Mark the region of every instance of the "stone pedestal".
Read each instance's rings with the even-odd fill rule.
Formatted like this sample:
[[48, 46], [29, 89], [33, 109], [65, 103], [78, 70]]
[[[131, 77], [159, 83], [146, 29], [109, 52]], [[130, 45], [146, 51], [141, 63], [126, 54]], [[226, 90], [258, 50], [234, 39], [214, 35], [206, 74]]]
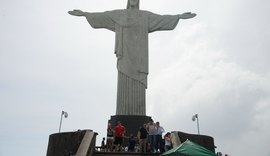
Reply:
[[202, 135], [190, 134], [178, 131], [176, 131], [172, 133], [177, 133], [181, 142], [182, 143], [186, 141], [187, 139], [198, 144], [215, 153], [215, 150], [216, 146], [214, 144], [214, 138], [210, 136], [204, 135]]
[[[125, 125], [126, 131], [125, 136], [128, 137], [132, 134], [135, 136], [137, 136], [138, 131], [141, 126], [143, 126], [144, 123], [148, 123], [151, 118], [152, 117], [147, 116], [143, 116], [129, 115], [114, 115], [116, 116], [111, 116], [111, 119], [108, 121], [112, 124], [112, 128], [114, 128], [117, 124], [118, 120], [119, 121], [121, 122], [124, 127]], [[124, 143], [126, 145], [128, 138], [125, 138]]]
[[98, 134], [90, 130], [79, 130], [81, 131], [71, 132], [59, 133], [51, 134], [49, 137], [47, 152], [46, 156], [66, 156], [71, 155], [82, 156], [80, 155], [88, 156], [92, 156], [95, 149], [96, 135]]

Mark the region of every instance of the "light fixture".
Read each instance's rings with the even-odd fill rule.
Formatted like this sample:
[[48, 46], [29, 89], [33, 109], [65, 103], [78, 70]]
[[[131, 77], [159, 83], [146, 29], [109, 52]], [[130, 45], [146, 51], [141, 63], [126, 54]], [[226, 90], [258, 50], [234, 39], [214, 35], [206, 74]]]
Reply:
[[197, 118], [197, 123], [198, 135], [200, 135], [199, 126], [199, 121], [198, 114], [196, 114], [192, 116], [192, 121], [195, 121]]
[[61, 116], [59, 130], [59, 134], [61, 130], [62, 120], [63, 115], [66, 119], [68, 117], [68, 113], [64, 111], [62, 111]]

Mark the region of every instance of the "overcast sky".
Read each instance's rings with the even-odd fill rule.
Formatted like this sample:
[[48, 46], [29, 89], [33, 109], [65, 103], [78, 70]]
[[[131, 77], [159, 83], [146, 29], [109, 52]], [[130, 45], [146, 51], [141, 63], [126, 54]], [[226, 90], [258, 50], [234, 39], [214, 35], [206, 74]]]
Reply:
[[[191, 121], [192, 114], [199, 113], [200, 129], [201, 134], [212, 136], [215, 140], [216, 150], [235, 156], [247, 155], [269, 156], [270, 124], [270, 26], [269, 22], [270, 6], [270, 0], [206, 0], [202, 1], [194, 0], [141, 0], [140, 9], [162, 14], [177, 14], [190, 11], [198, 14], [195, 19], [181, 20], [175, 30], [171, 31], [151, 33], [149, 38], [150, 62], [149, 84], [147, 92], [147, 115], [152, 116], [155, 121], [159, 121], [166, 131], [180, 131], [196, 134], [197, 130], [196, 122]], [[107, 120], [116, 112], [116, 81], [117, 77], [116, 60], [114, 53], [114, 33], [104, 29], [92, 29], [84, 17], [78, 17], [70, 16], [67, 11], [75, 9], [92, 12], [126, 8], [126, 0], [30, 0], [26, 1], [16, 0], [0, 0], [0, 97], [0, 156], [11, 156], [22, 155], [33, 156], [46, 155], [49, 135], [58, 132], [60, 119], [62, 110], [67, 111], [70, 117], [63, 119], [62, 128], [64, 132], [75, 131], [79, 129], [91, 129], [99, 133], [97, 140], [99, 142], [105, 136]]]

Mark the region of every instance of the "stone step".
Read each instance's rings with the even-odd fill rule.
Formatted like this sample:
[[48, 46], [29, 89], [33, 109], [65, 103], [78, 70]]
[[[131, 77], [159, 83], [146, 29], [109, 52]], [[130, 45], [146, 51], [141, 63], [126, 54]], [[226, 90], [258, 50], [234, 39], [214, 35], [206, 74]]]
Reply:
[[95, 153], [94, 151], [94, 156], [158, 156], [161, 154], [159, 153], [148, 153], [132, 152], [104, 152], [96, 151]]

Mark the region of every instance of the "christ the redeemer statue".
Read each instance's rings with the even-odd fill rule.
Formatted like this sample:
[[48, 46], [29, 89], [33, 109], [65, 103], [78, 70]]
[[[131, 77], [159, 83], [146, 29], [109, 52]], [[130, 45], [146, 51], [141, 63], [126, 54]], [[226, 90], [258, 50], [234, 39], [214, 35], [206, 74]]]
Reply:
[[166, 30], [173, 30], [178, 23], [179, 19], [187, 19], [195, 17], [197, 15], [191, 12], [175, 15], [160, 15], [147, 11], [139, 10], [139, 0], [128, 0], [127, 9], [117, 10], [95, 13], [84, 12], [80, 10], [69, 11], [69, 14], [76, 16], [84, 16], [93, 28], [104, 28], [115, 32], [115, 52], [117, 59], [118, 78], [117, 93], [117, 102], [116, 115], [146, 115], [146, 111], [145, 94], [147, 86], [148, 64], [148, 34], [152, 32]]

